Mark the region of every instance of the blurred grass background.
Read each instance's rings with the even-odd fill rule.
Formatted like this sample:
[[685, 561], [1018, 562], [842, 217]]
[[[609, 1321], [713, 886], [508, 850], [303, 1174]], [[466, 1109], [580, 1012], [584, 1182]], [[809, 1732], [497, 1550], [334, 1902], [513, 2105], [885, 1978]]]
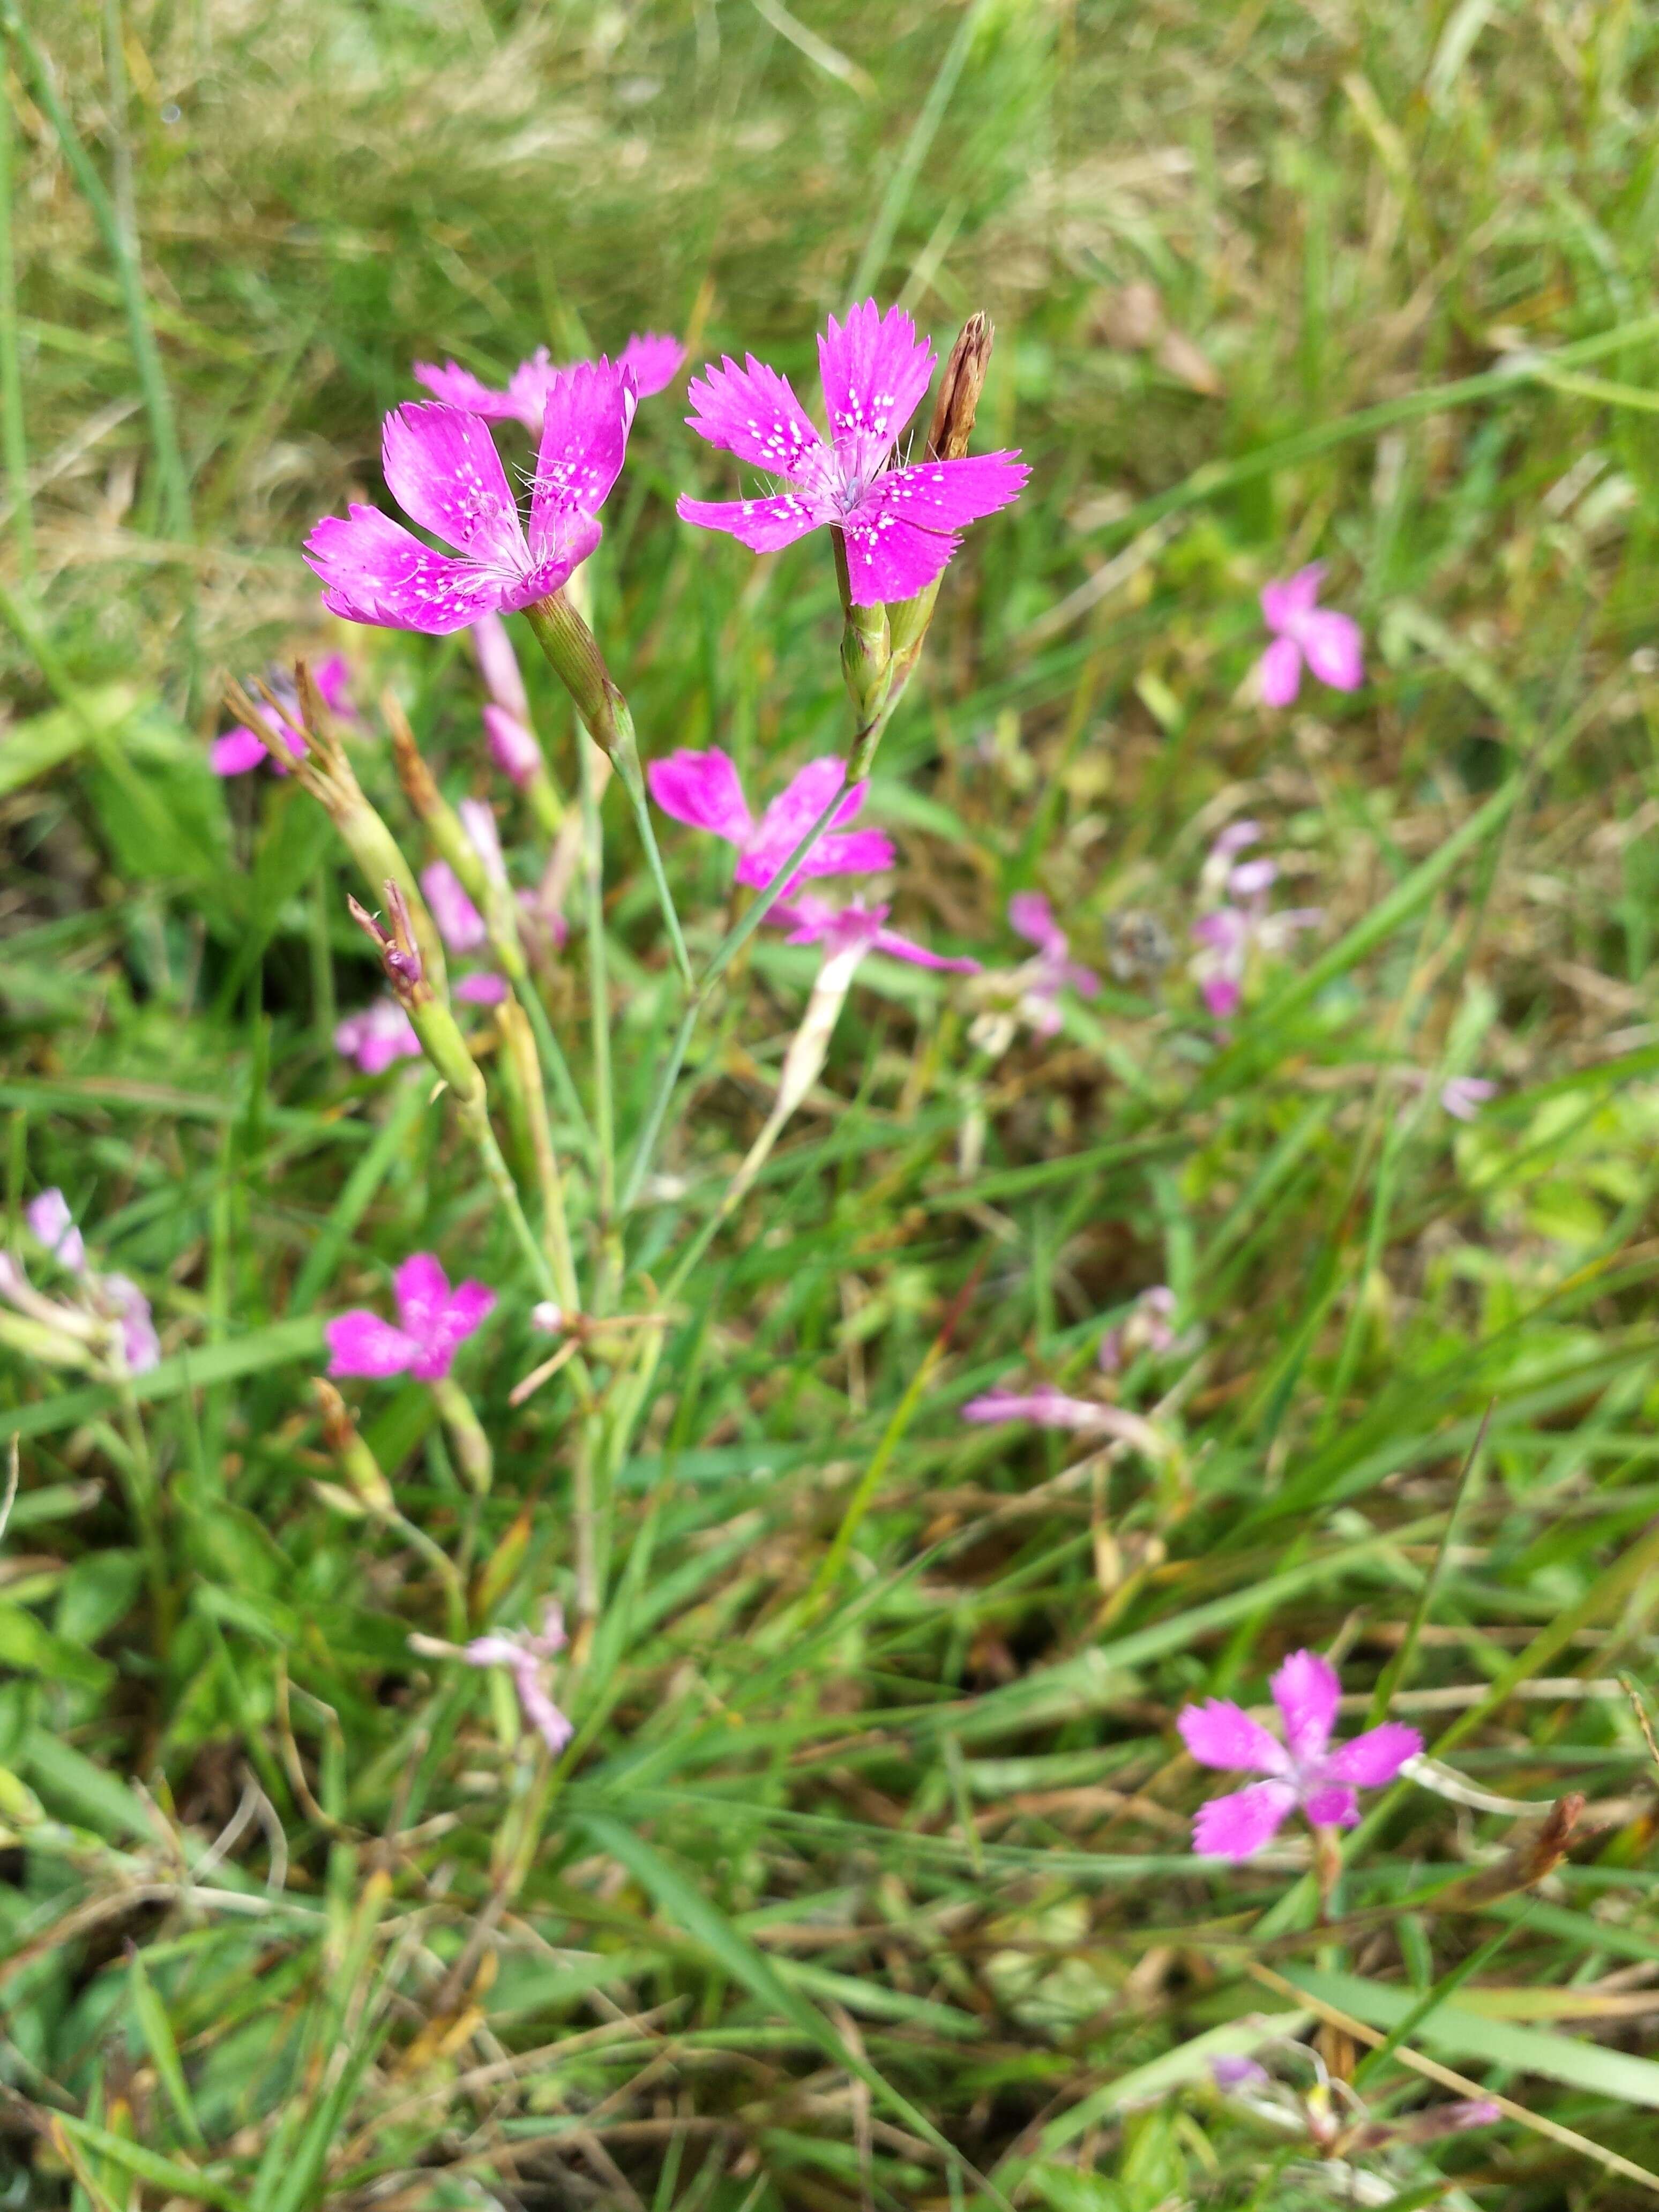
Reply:
[[[7, 1205], [60, 1183], [97, 1244], [145, 1285], [168, 1353], [139, 1405], [0, 1367], [0, 1428], [22, 1438], [22, 1483], [0, 1560], [0, 1756], [52, 1817], [0, 1859], [0, 2202], [14, 2207], [652, 2206], [653, 2212], [990, 2203], [939, 2149], [1054, 2212], [1162, 2212], [1182, 2204], [1606, 2207], [1650, 2202], [1659, 2165], [1654, 1765], [1639, 1714], [1655, 1649], [1656, 24], [1620, 1], [39, 0], [9, 10], [0, 396], [8, 480], [0, 738]], [[584, 1732], [510, 1913], [490, 1903], [501, 1855], [543, 1814], [483, 1678], [412, 1661], [405, 1639], [442, 1623], [420, 1559], [329, 1512], [306, 1379], [323, 1312], [418, 1244], [508, 1285], [515, 1270], [419, 1079], [349, 1084], [328, 1041], [370, 988], [342, 914], [352, 879], [291, 786], [219, 785], [204, 767], [225, 673], [326, 641], [297, 547], [348, 496], [374, 496], [380, 416], [441, 357], [498, 378], [540, 343], [567, 358], [639, 326], [690, 334], [694, 357], [751, 348], [812, 387], [812, 334], [849, 297], [901, 298], [940, 343], [984, 307], [999, 337], [981, 442], [1020, 445], [1029, 495], [954, 564], [924, 665], [881, 759], [873, 807], [903, 852], [900, 920], [1010, 964], [1007, 896], [1039, 884], [1106, 971], [1110, 950], [1158, 924], [1182, 951], [1209, 836], [1249, 813], [1265, 823], [1295, 902], [1326, 917], [1219, 1049], [1179, 963], [1160, 975], [1121, 961], [1094, 1006], [990, 1069], [951, 988], [866, 969], [838, 1034], [830, 1089], [794, 1132], [739, 1229], [715, 1244], [637, 1453], [617, 1472], [617, 1592], [573, 1709]], [[675, 394], [646, 404], [595, 567], [602, 631], [647, 750], [718, 742], [756, 787], [845, 740], [833, 578], [816, 544], [758, 564], [673, 519], [676, 490], [734, 489], [681, 424]], [[1184, 1698], [1260, 1696], [1287, 1650], [1334, 1644], [1468, 1781], [1519, 1804], [1589, 1800], [1573, 1856], [1528, 1898], [1504, 1814], [1401, 1787], [1360, 1834], [1343, 1902], [1366, 1916], [1316, 1946], [1305, 1859], [1285, 1847], [1231, 1880], [1194, 1869], [1186, 1817], [1203, 1790], [1173, 1735]], [[1424, 2057], [1515, 2100], [1520, 2114], [1465, 2140], [1345, 2147], [1263, 2133], [1210, 2086], [1209, 2059], [1258, 2014], [1352, 2071], [1358, 2029], [1400, 2033], [1359, 2093], [1380, 2124], [1425, 2094]], [[1136, 1462], [1065, 1480], [1066, 1453], [1027, 1431], [965, 1432], [956, 1407], [995, 1379], [1086, 1375], [1101, 1322], [1167, 1280], [1187, 1349], [1121, 1383], [1170, 1440], [1156, 1477]], [[759, 950], [695, 1061], [696, 1100], [640, 1255], [648, 1268], [690, 1234], [763, 1115], [806, 957]], [[533, 1342], [509, 1309], [467, 1371], [500, 1441], [480, 1594], [525, 1619], [568, 1565], [564, 1405], [505, 1396]], [[1245, 681], [1261, 636], [1255, 592], [1299, 561], [1364, 623], [1370, 681], [1266, 714]], [[463, 654], [428, 641], [354, 632], [356, 696], [392, 682], [451, 787], [487, 787]], [[619, 1112], [634, 1118], [672, 1012], [647, 893], [613, 823]], [[365, 1394], [405, 1510], [453, 1541], [466, 1509], [422, 1392]], [[683, 902], [709, 942], [717, 863], [669, 841]], [[822, 1603], [807, 1595], [872, 1468], [873, 1503]], [[1437, 1105], [1449, 1075], [1497, 1082], [1500, 1097], [1464, 1129]], [[574, 963], [555, 1013], [579, 1037], [583, 988]]]

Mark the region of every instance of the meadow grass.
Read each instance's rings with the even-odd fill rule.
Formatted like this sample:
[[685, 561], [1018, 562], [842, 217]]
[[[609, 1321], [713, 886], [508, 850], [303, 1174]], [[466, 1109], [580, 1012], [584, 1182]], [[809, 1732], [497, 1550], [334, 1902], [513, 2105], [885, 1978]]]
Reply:
[[[76, 2211], [648, 2205], [653, 2212], [1015, 2203], [1113, 2212], [1186, 2205], [1615, 2207], [1659, 2190], [1653, 1666], [1659, 444], [1651, 115], [1659, 27], [1629, 7], [1091, 0], [20, 0], [7, 25], [6, 261], [0, 267], [8, 720], [0, 732], [8, 1229], [48, 1185], [154, 1298], [162, 1363], [129, 1388], [0, 1363], [21, 1475], [0, 1554], [0, 2205]], [[404, 1514], [465, 1563], [477, 1623], [569, 1595], [575, 1449], [568, 1377], [513, 1408], [538, 1293], [487, 1186], [418, 1064], [372, 1082], [343, 1071], [336, 1016], [375, 988], [343, 896], [362, 885], [292, 780], [218, 782], [205, 766], [225, 674], [327, 643], [299, 557], [307, 528], [349, 496], [377, 495], [380, 414], [441, 359], [498, 379], [538, 342], [566, 358], [653, 326], [687, 333], [694, 361], [751, 348], [810, 387], [825, 310], [902, 298], [941, 342], [976, 307], [998, 326], [980, 446], [1019, 445], [1035, 470], [1025, 497], [979, 526], [876, 767], [902, 927], [1011, 968], [1007, 899], [1039, 887], [1104, 982], [1061, 1033], [981, 1052], [969, 992], [881, 961], [860, 971], [823, 1083], [671, 1306], [651, 1394], [598, 1474], [605, 1604], [563, 1683], [573, 1749], [552, 1769], [529, 1758], [502, 1679], [410, 1651], [449, 1632], [428, 1554], [316, 1488], [335, 1479], [307, 1382], [327, 1316], [424, 1248], [502, 1293], [459, 1369], [495, 1442], [486, 1499], [463, 1480], [418, 1384], [358, 1387], [365, 1432]], [[819, 542], [761, 563], [672, 517], [735, 489], [670, 396], [644, 405], [592, 566], [597, 626], [647, 756], [719, 743], [754, 790], [846, 745], [838, 605]], [[1404, 1780], [1367, 1802], [1327, 1920], [1302, 1835], [1225, 1874], [1192, 1858], [1191, 1813], [1212, 1788], [1184, 1757], [1176, 1711], [1196, 1696], [1261, 1699], [1287, 1651], [1336, 1652], [1355, 1717], [1389, 1709], [1427, 1737], [1455, 1794]], [[687, 1109], [627, 1225], [640, 1305], [670, 1278], [763, 1119], [814, 961], [760, 936], [692, 1042]], [[609, 1103], [624, 1167], [678, 1011], [649, 881], [620, 799], [606, 804]], [[1184, 971], [1205, 851], [1224, 823], [1265, 825], [1284, 900], [1322, 908], [1223, 1034]], [[1449, 2079], [1505, 2101], [1479, 2132], [1415, 2143], [1269, 2127], [1223, 2097], [1211, 2062], [1309, 2040], [1382, 2127]], [[975, 1428], [970, 1396], [1032, 1376], [1086, 1382], [1101, 1329], [1166, 1282], [1180, 1340], [1117, 1379], [1156, 1456]], [[1263, 581], [1316, 556], [1363, 623], [1369, 679], [1270, 714], [1249, 690]], [[489, 788], [468, 655], [453, 643], [354, 630], [359, 702], [391, 685], [448, 789]], [[728, 869], [690, 835], [662, 827], [695, 959], [731, 919]], [[599, 1117], [581, 929], [550, 992], [586, 1118]], [[1565, 1857], [1534, 1848], [1545, 1807], [1588, 1800]], [[542, 727], [575, 757], [568, 709], [529, 666]], [[1440, 1105], [1445, 1082], [1498, 1086], [1473, 1124]], [[361, 771], [416, 849], [383, 757]], [[594, 1233], [591, 1177], [571, 1177], [579, 1240]]]

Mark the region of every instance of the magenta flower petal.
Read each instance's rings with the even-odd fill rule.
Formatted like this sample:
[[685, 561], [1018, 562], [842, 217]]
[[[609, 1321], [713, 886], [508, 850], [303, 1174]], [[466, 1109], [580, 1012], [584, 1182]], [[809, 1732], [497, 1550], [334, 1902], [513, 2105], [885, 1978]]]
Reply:
[[884, 488], [892, 480], [878, 477], [841, 521], [852, 601], [854, 605], [868, 606], [913, 598], [940, 577], [960, 542], [954, 534], [931, 529], [911, 520], [902, 507]]
[[1190, 1755], [1202, 1764], [1218, 1769], [1284, 1776], [1291, 1764], [1285, 1749], [1270, 1732], [1231, 1700], [1212, 1699], [1204, 1704], [1185, 1706], [1177, 1716], [1177, 1727]]
[[267, 747], [253, 730], [240, 725], [215, 739], [210, 749], [210, 763], [214, 773], [222, 777], [239, 775], [256, 769], [267, 757]]
[[980, 972], [981, 963], [969, 957], [943, 956], [896, 932], [881, 927], [872, 941], [872, 950], [884, 956], [932, 970], [968, 974]]
[[605, 362], [580, 364], [553, 377], [547, 393], [532, 490], [531, 547], [535, 559], [543, 560], [557, 546], [560, 523], [568, 516], [594, 517], [613, 485], [625, 458], [629, 419], [623, 380], [613, 366]]
[[1341, 1685], [1334, 1669], [1322, 1656], [1304, 1649], [1289, 1656], [1273, 1675], [1270, 1686], [1284, 1722], [1286, 1743], [1294, 1759], [1305, 1762], [1319, 1759], [1328, 1743], [1340, 1702]]
[[1218, 1020], [1230, 1019], [1238, 1008], [1242, 996], [1241, 984], [1234, 978], [1224, 975], [1207, 977], [1201, 985], [1201, 994], [1208, 1012]]
[[354, 503], [346, 520], [331, 516], [319, 520], [305, 543], [304, 556], [324, 586], [323, 599], [330, 611], [349, 620], [442, 635], [467, 626], [503, 603], [501, 579], [464, 561], [435, 552], [376, 508]]
[[61, 1188], [50, 1187], [28, 1203], [24, 1215], [31, 1232], [63, 1267], [73, 1273], [84, 1274], [88, 1263], [83, 1237], [75, 1224]]
[[1268, 628], [1279, 633], [1288, 629], [1298, 617], [1307, 614], [1316, 605], [1319, 590], [1327, 569], [1324, 562], [1314, 562], [1294, 574], [1289, 580], [1270, 582], [1262, 588], [1259, 600]]
[[1194, 1850], [1200, 1855], [1220, 1857], [1237, 1863], [1247, 1860], [1272, 1839], [1296, 1801], [1296, 1792], [1288, 1783], [1267, 1780], [1203, 1803], [1194, 1820]]
[[1258, 678], [1261, 695], [1266, 705], [1280, 708], [1293, 702], [1299, 691], [1302, 664], [1302, 650], [1293, 637], [1281, 636], [1274, 639], [1262, 653], [1258, 663]]
[[684, 359], [684, 349], [678, 337], [652, 331], [630, 335], [617, 358], [617, 367], [629, 376], [636, 396], [644, 398], [662, 391], [672, 381]]
[[1345, 691], [1357, 690], [1364, 680], [1362, 634], [1351, 617], [1336, 611], [1316, 611], [1302, 618], [1297, 635], [1310, 668], [1319, 679], [1333, 688]]
[[441, 367], [416, 362], [412, 367], [412, 376], [441, 402], [486, 419], [507, 419], [515, 412], [507, 394], [488, 386], [452, 360]]
[[718, 747], [705, 751], [681, 750], [649, 763], [646, 775], [652, 796], [662, 811], [678, 821], [709, 832], [741, 848], [751, 836], [753, 823], [733, 761]]
[[367, 1310], [352, 1310], [329, 1320], [325, 1333], [331, 1353], [330, 1374], [384, 1378], [408, 1370], [420, 1354], [422, 1346], [409, 1334]]
[[477, 564], [520, 571], [526, 564], [525, 538], [518, 508], [489, 429], [476, 416], [456, 408], [432, 403], [409, 403], [389, 413], [383, 426], [382, 461], [386, 484], [409, 517]]
[[1406, 1761], [1421, 1753], [1424, 1741], [1419, 1730], [1408, 1725], [1387, 1722], [1350, 1740], [1324, 1759], [1322, 1767], [1322, 1775], [1334, 1782], [1364, 1787], [1381, 1787], [1394, 1781]]
[[487, 942], [488, 932], [483, 918], [447, 861], [434, 861], [422, 872], [421, 884], [434, 918], [447, 947], [459, 954], [477, 951]]
[[429, 1336], [451, 1297], [447, 1274], [434, 1255], [417, 1252], [408, 1256], [395, 1273], [394, 1285], [402, 1326], [410, 1335], [423, 1340]]
[[491, 756], [498, 768], [521, 790], [543, 766], [540, 747], [532, 731], [508, 709], [493, 703], [487, 703], [481, 711]]
[[676, 512], [683, 520], [734, 536], [752, 552], [769, 553], [782, 550], [831, 518], [817, 501], [796, 494], [737, 501], [703, 501], [682, 494], [677, 501]]
[[843, 325], [831, 316], [817, 343], [820, 372], [831, 437], [839, 458], [850, 472], [864, 476], [878, 468], [906, 427], [927, 388], [935, 363], [932, 343], [919, 339], [910, 315], [896, 306], [882, 313], [872, 299], [851, 307]]
[[471, 641], [482, 675], [493, 704], [524, 725], [530, 723], [530, 708], [522, 676], [507, 628], [498, 614], [484, 615], [471, 629]]
[[1327, 1784], [1315, 1790], [1304, 1799], [1303, 1808], [1310, 1823], [1316, 1827], [1350, 1827], [1357, 1825], [1359, 1816], [1358, 1799], [1353, 1790], [1336, 1784]]
[[1068, 938], [1056, 923], [1049, 900], [1042, 893], [1028, 891], [1015, 894], [1008, 902], [1007, 916], [1012, 928], [1052, 957], [1063, 957], [1068, 948]]
[[509, 994], [509, 988], [505, 979], [495, 972], [480, 970], [463, 975], [454, 984], [452, 995], [457, 1001], [482, 1006], [495, 1006], [503, 1003]]
[[1007, 506], [1018, 497], [1030, 473], [1013, 451], [928, 461], [887, 471], [878, 479], [884, 509], [930, 531], [957, 531]]
[[[736, 878], [746, 885], [761, 888], [767, 886], [843, 784], [844, 765], [833, 756], [823, 756], [805, 765], [769, 805], [760, 823], [749, 839]], [[859, 832], [851, 836], [835, 836], [834, 828], [855, 817], [867, 794], [867, 781], [848, 787], [833, 817], [832, 824], [790, 884], [793, 890], [804, 877], [878, 871], [892, 864], [893, 848], [883, 832]]]
[[333, 1039], [336, 1049], [344, 1056], [355, 1059], [364, 1074], [380, 1075], [398, 1058], [419, 1056], [422, 1049], [419, 1040], [404, 1011], [388, 996], [343, 1019], [336, 1027]]
[[687, 396], [695, 412], [685, 419], [690, 427], [715, 447], [727, 450], [759, 470], [816, 486], [824, 480], [828, 459], [818, 434], [785, 377], [750, 355], [741, 368], [728, 356], [690, 383]]
[[351, 672], [349, 664], [343, 654], [336, 653], [325, 657], [312, 672], [314, 686], [325, 708], [331, 713], [352, 718], [352, 711], [349, 697], [349, 687]]

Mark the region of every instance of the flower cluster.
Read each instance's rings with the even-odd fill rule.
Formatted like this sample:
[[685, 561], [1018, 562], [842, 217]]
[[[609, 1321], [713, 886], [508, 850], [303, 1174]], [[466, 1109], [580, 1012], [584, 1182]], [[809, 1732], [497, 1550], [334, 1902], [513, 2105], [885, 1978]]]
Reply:
[[561, 1607], [550, 1600], [544, 1608], [542, 1631], [496, 1632], [475, 1638], [465, 1647], [462, 1656], [475, 1668], [501, 1667], [509, 1672], [525, 1721], [538, 1733], [550, 1753], [556, 1756], [567, 1747], [574, 1733], [571, 1723], [551, 1698], [548, 1665], [567, 1643]]
[[1249, 820], [1233, 823], [1215, 840], [1200, 875], [1200, 900], [1210, 902], [1193, 925], [1192, 935], [1200, 948], [1189, 965], [1208, 1011], [1218, 1020], [1227, 1020], [1238, 1008], [1253, 958], [1280, 951], [1301, 930], [1318, 925], [1322, 910], [1312, 908], [1268, 911], [1267, 895], [1279, 875], [1277, 862], [1265, 854], [1240, 861], [1237, 856], [1263, 836], [1260, 823]]
[[94, 1269], [62, 1190], [54, 1187], [42, 1192], [25, 1207], [24, 1218], [40, 1251], [75, 1285], [74, 1297], [64, 1300], [46, 1296], [34, 1287], [21, 1264], [9, 1254], [0, 1253], [0, 1298], [61, 1342], [63, 1357], [87, 1358], [129, 1376], [144, 1373], [159, 1364], [161, 1351], [149, 1302], [128, 1275]]

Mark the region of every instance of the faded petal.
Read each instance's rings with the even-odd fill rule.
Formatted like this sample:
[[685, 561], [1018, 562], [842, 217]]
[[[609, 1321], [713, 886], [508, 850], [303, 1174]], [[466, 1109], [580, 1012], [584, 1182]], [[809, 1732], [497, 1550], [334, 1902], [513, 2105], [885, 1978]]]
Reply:
[[741, 848], [750, 838], [754, 825], [733, 761], [721, 748], [712, 748], [705, 751], [683, 750], [649, 763], [646, 774], [650, 792], [659, 807], [672, 818], [714, 835]]
[[501, 577], [428, 548], [410, 532], [374, 507], [353, 504], [347, 520], [326, 516], [315, 526], [304, 547], [305, 559], [324, 585], [323, 600], [330, 611], [349, 620], [442, 635], [469, 625], [483, 614], [506, 604]]
[[114, 1273], [99, 1279], [98, 1289], [120, 1317], [124, 1361], [129, 1373], [136, 1375], [148, 1372], [160, 1364], [161, 1348], [149, 1301], [131, 1278]]
[[422, 1346], [411, 1336], [368, 1310], [351, 1310], [330, 1320], [325, 1331], [331, 1354], [330, 1375], [385, 1378], [408, 1370], [420, 1353]]
[[517, 1669], [524, 1657], [522, 1647], [508, 1634], [492, 1633], [473, 1638], [463, 1649], [463, 1656], [468, 1663], [478, 1668], [499, 1666]]
[[1206, 1802], [1200, 1808], [1194, 1822], [1194, 1849], [1197, 1854], [1238, 1862], [1247, 1860], [1272, 1839], [1295, 1802], [1295, 1793], [1288, 1784], [1267, 1780]]
[[514, 1669], [514, 1683], [526, 1722], [538, 1731], [550, 1753], [556, 1756], [565, 1748], [574, 1735], [574, 1726], [555, 1703], [540, 1678], [536, 1661], [526, 1656]]
[[568, 1640], [562, 1606], [556, 1599], [544, 1601], [542, 1628], [526, 1639], [529, 1646], [540, 1658], [550, 1658], [563, 1650]]
[[663, 390], [672, 380], [684, 358], [684, 349], [678, 339], [670, 335], [646, 331], [630, 336], [617, 358], [617, 367], [630, 378], [635, 395], [642, 399]]
[[1305, 1650], [1291, 1654], [1272, 1676], [1270, 1687], [1283, 1719], [1286, 1742], [1292, 1756], [1300, 1762], [1318, 1759], [1327, 1747], [1340, 1704], [1340, 1686], [1335, 1670], [1322, 1655]]
[[824, 481], [826, 457], [819, 435], [785, 377], [750, 355], [741, 368], [727, 356], [689, 384], [688, 397], [695, 412], [685, 420], [704, 439], [760, 470], [817, 486]]
[[412, 376], [440, 401], [486, 419], [507, 419], [515, 412], [508, 393], [489, 386], [451, 360], [441, 367], [417, 362], [412, 365]]
[[498, 615], [491, 613], [482, 617], [472, 626], [471, 641], [483, 678], [493, 702], [524, 724], [530, 721], [530, 708], [519, 664], [507, 628]]
[[407, 514], [473, 562], [514, 573], [527, 566], [524, 534], [516, 504], [489, 429], [479, 417], [458, 408], [434, 403], [409, 403], [388, 414], [383, 427], [382, 455], [386, 483]]
[[491, 755], [497, 766], [520, 789], [526, 786], [544, 764], [540, 747], [532, 731], [514, 714], [501, 706], [488, 702], [481, 711]]
[[1358, 690], [1364, 679], [1362, 634], [1358, 625], [1349, 617], [1335, 611], [1316, 611], [1302, 618], [1296, 633], [1310, 670], [1322, 682], [1340, 691]]
[[240, 725], [215, 739], [210, 749], [210, 764], [214, 773], [223, 777], [242, 775], [256, 769], [267, 756], [267, 748], [253, 729]]
[[483, 918], [447, 861], [435, 860], [422, 871], [421, 884], [431, 912], [447, 946], [459, 954], [477, 951], [487, 942], [488, 932]]
[[1349, 1827], [1357, 1824], [1359, 1818], [1358, 1800], [1353, 1789], [1328, 1784], [1315, 1789], [1303, 1800], [1303, 1808], [1311, 1825], [1324, 1827]]
[[[823, 756], [805, 765], [769, 805], [749, 841], [737, 872], [738, 881], [752, 887], [766, 887], [842, 787], [845, 765], [835, 756]], [[856, 817], [868, 793], [867, 781], [848, 787], [830, 826], [790, 884], [792, 890], [806, 877], [875, 872], [891, 866], [894, 855], [890, 841], [880, 831], [861, 831], [837, 836], [836, 828]]]
[[1327, 564], [1318, 562], [1307, 565], [1287, 580], [1273, 581], [1263, 586], [1260, 597], [1264, 618], [1270, 629], [1280, 633], [1315, 609]]
[[1015, 894], [1009, 901], [1007, 911], [1009, 924], [1018, 933], [1051, 957], [1062, 957], [1068, 949], [1068, 938], [1056, 923], [1049, 900], [1041, 892], [1027, 891]]
[[483, 863], [487, 876], [499, 885], [507, 884], [507, 869], [494, 811], [487, 802], [471, 796], [460, 799], [456, 810], [468, 839]]
[[872, 299], [851, 307], [843, 324], [831, 315], [818, 343], [819, 365], [831, 439], [839, 467], [849, 475], [863, 477], [878, 468], [907, 425], [928, 386], [935, 362], [932, 343], [919, 339], [910, 315], [896, 305], [883, 314]]
[[626, 450], [629, 418], [622, 379], [611, 363], [581, 363], [553, 377], [547, 393], [532, 495], [531, 548], [535, 559], [542, 560], [558, 540], [562, 517], [596, 515], [620, 472]]
[[25, 1218], [31, 1232], [63, 1267], [77, 1275], [86, 1273], [87, 1257], [83, 1239], [76, 1225], [61, 1188], [53, 1186], [38, 1194], [25, 1208]]
[[1395, 1780], [1406, 1761], [1421, 1753], [1424, 1740], [1416, 1728], [1389, 1721], [1352, 1739], [1325, 1759], [1320, 1770], [1323, 1779], [1364, 1787], [1381, 1787]]
[[1176, 1726], [1191, 1756], [1203, 1765], [1219, 1769], [1284, 1776], [1289, 1763], [1285, 1747], [1265, 1728], [1231, 1700], [1212, 1698], [1200, 1705], [1188, 1705], [1178, 1714]]
[[1024, 1394], [994, 1391], [968, 1401], [961, 1408], [962, 1419], [981, 1424], [1030, 1422], [1041, 1426], [1081, 1433], [1099, 1430], [1109, 1410], [1091, 1401], [1073, 1398], [1053, 1385], [1042, 1384]]
[[753, 552], [768, 553], [782, 550], [830, 519], [811, 499], [796, 495], [736, 501], [708, 501], [681, 495], [676, 504], [679, 518], [699, 526], [730, 533]]
[[1293, 702], [1299, 690], [1302, 664], [1302, 649], [1294, 638], [1282, 636], [1275, 638], [1262, 653], [1256, 667], [1261, 700], [1269, 707], [1282, 708]]

